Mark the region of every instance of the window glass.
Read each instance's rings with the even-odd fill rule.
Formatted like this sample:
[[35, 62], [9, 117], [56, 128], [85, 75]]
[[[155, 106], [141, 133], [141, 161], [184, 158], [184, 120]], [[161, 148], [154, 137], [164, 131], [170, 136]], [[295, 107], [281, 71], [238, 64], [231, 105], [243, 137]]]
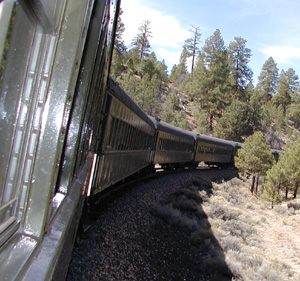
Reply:
[[21, 107], [24, 97], [22, 95], [32, 46], [35, 34], [35, 28], [18, 2], [8, 0], [0, 2], [0, 32], [1, 36], [0, 45], [0, 136], [1, 140], [0, 153], [1, 160], [0, 163], [0, 224], [3, 231], [7, 226], [7, 222], [13, 222], [13, 218], [16, 216], [17, 202], [17, 187], [18, 187], [16, 174], [21, 157], [22, 141], [24, 133], [24, 124], [26, 117], [26, 107]]

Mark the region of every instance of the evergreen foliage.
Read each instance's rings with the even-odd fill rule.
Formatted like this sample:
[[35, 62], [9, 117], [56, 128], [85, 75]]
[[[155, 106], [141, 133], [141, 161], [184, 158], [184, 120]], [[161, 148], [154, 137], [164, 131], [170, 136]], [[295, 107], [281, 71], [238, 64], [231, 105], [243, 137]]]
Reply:
[[287, 110], [287, 114], [288, 118], [294, 122], [295, 126], [295, 127], [300, 128], [300, 96], [299, 94], [294, 98], [293, 97], [292, 102], [291, 104], [288, 108]]
[[174, 65], [171, 72], [170, 79], [170, 80], [175, 82], [176, 84], [180, 84], [186, 80], [188, 72], [187, 71], [187, 61], [188, 53], [186, 49], [184, 48], [182, 52], [180, 57], [180, 61], [178, 65]]
[[122, 72], [126, 69], [125, 64], [125, 58], [127, 49], [123, 40], [122, 39], [123, 34], [125, 30], [125, 26], [121, 19], [123, 12], [121, 8], [120, 11], [118, 19], [115, 37], [115, 40], [112, 59], [111, 71], [111, 75], [115, 78], [116, 78], [121, 75]]
[[298, 192], [298, 188], [300, 181], [300, 171], [299, 167], [300, 157], [300, 136], [298, 136], [298, 137], [290, 146], [287, 151], [282, 157], [281, 163], [282, 162], [284, 163], [283, 168], [286, 179], [287, 179], [286, 182], [288, 182], [287, 187], [289, 189], [293, 189], [293, 197], [296, 198]]
[[296, 96], [296, 91], [299, 84], [299, 79], [294, 70], [290, 68], [286, 73], [283, 69], [281, 72], [279, 79], [278, 78], [277, 94], [274, 96], [273, 101], [277, 106], [281, 105], [284, 117], [286, 114], [286, 110], [287, 106], [291, 104], [292, 98]]
[[195, 120], [195, 121], [197, 125], [197, 132], [199, 132], [201, 134], [207, 134], [207, 136], [210, 132], [209, 125], [209, 114], [205, 111], [201, 109], [197, 108], [193, 113]]
[[277, 81], [278, 77], [278, 70], [277, 65], [272, 57], [271, 57], [267, 59], [262, 68], [261, 72], [258, 78], [258, 82], [256, 88], [256, 90], [260, 93], [263, 98], [264, 96], [264, 103], [267, 103], [276, 92]]
[[281, 168], [279, 165], [275, 164], [271, 169], [267, 171], [266, 176], [266, 181], [263, 187], [263, 193], [261, 196], [261, 198], [271, 203], [271, 207], [273, 208], [275, 204], [277, 204], [281, 202], [280, 189], [284, 176]]
[[217, 125], [216, 125], [214, 133], [217, 137], [240, 142], [246, 137], [253, 134], [253, 129], [257, 128], [258, 122], [254, 113], [254, 110], [246, 103], [236, 100], [231, 103], [230, 107], [227, 107], [222, 117], [218, 121]]
[[132, 44], [134, 47], [134, 51], [138, 53], [140, 61], [141, 60], [149, 53], [151, 47], [149, 42], [149, 38], [152, 37], [152, 33], [150, 27], [151, 22], [149, 20], [145, 20], [138, 29], [139, 32], [135, 38], [133, 39]]
[[247, 138], [242, 148], [238, 152], [237, 156], [235, 158], [235, 164], [238, 169], [243, 173], [247, 173], [253, 176], [251, 188], [252, 194], [254, 190], [254, 185], [256, 177], [265, 175], [268, 169], [270, 169], [273, 164], [274, 157], [271, 152], [270, 147], [266, 143], [264, 135], [260, 132], [256, 132]]
[[281, 106], [277, 106], [272, 103], [273, 102], [268, 102], [267, 104], [262, 107], [262, 114], [261, 118], [262, 130], [265, 131], [270, 128], [274, 129], [276, 131], [282, 131], [286, 126], [286, 119], [283, 114], [283, 112]]
[[247, 95], [245, 95], [245, 91], [248, 83], [252, 82], [253, 73], [248, 64], [250, 62], [251, 52], [250, 48], [246, 48], [246, 42], [248, 41], [240, 37], [234, 37], [234, 41], [230, 42], [228, 49], [229, 57], [229, 61], [231, 77], [232, 81], [233, 81], [232, 86], [235, 98], [240, 100], [247, 101]]
[[293, 192], [293, 197], [296, 198], [300, 181], [300, 172], [299, 168], [300, 156], [300, 136], [292, 143], [288, 145], [286, 151], [280, 155], [278, 162], [267, 172], [266, 181], [264, 185], [264, 191], [262, 195], [262, 198], [270, 202], [273, 209], [274, 204], [279, 203], [281, 199], [280, 190], [283, 190], [285, 193], [285, 199], [289, 198], [288, 197], [288, 193], [291, 189]]
[[211, 37], [206, 40], [200, 55], [195, 72], [195, 76], [196, 82], [193, 82], [193, 88], [196, 89], [196, 97], [201, 109], [204, 109], [209, 115], [209, 126], [211, 132], [213, 129], [213, 120], [223, 112], [225, 106], [229, 104], [230, 100], [228, 89], [228, 85], [229, 71], [227, 51], [223, 39], [219, 30], [217, 29]]

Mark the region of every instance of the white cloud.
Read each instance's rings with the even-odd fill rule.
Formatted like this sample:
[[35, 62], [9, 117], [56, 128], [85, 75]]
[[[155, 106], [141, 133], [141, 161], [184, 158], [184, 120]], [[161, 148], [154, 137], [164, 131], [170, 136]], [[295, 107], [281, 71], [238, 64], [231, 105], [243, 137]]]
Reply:
[[300, 48], [287, 46], [273, 46], [263, 50], [263, 53], [270, 57], [272, 56], [275, 61], [276, 62], [280, 63], [284, 63], [291, 62], [293, 58], [294, 59], [300, 59]]
[[158, 55], [162, 57], [165, 61], [172, 65], [177, 64], [179, 63], [180, 55], [181, 55], [181, 51], [170, 51], [166, 49], [162, 48], [156, 48], [155, 51]]
[[126, 0], [121, 2], [121, 6], [124, 12], [122, 16], [122, 20], [125, 25], [125, 31], [123, 35], [123, 39], [126, 45], [130, 45], [131, 41], [137, 35], [139, 26], [146, 20], [149, 20], [151, 23], [150, 28], [152, 32], [153, 37], [149, 39], [151, 47], [155, 45], [162, 47], [182, 48], [183, 43], [189, 36], [189, 32], [181, 27], [179, 21], [172, 16], [166, 15], [161, 12], [141, 5], [139, 0]]

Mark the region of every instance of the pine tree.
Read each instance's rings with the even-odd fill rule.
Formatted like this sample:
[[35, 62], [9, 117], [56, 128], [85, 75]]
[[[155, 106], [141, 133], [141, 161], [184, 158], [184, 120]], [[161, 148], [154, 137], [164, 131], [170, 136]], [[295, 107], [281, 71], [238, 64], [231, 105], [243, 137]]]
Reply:
[[247, 98], [244, 92], [246, 88], [247, 84], [252, 82], [253, 73], [248, 64], [250, 62], [251, 52], [250, 48], [246, 48], [246, 42], [248, 41], [240, 37], [235, 37], [233, 42], [230, 42], [228, 49], [230, 70], [232, 79], [234, 81], [233, 85], [234, 93], [235, 98], [238, 98], [246, 102]]
[[153, 52], [146, 57], [148, 58], [143, 59], [140, 64], [140, 66], [139, 73], [142, 78], [144, 75], [148, 75], [152, 80], [152, 78], [156, 73], [156, 66], [157, 60], [154, 52]]
[[192, 57], [191, 73], [193, 73], [194, 66], [195, 64], [195, 60], [196, 56], [199, 51], [198, 44], [199, 46], [201, 34], [200, 32], [200, 28], [199, 26], [195, 26], [191, 25], [192, 29], [189, 31], [192, 33], [192, 37], [186, 40], [184, 46], [184, 48], [187, 52], [189, 57]]
[[296, 91], [299, 84], [299, 79], [294, 70], [290, 68], [286, 73], [283, 69], [278, 80], [277, 94], [274, 96], [273, 101], [276, 105], [281, 105], [282, 107], [284, 117], [286, 114], [286, 110], [287, 106], [291, 103], [292, 97], [296, 96]]
[[291, 185], [291, 188], [293, 188], [293, 197], [296, 198], [298, 191], [300, 180], [300, 171], [299, 167], [300, 159], [300, 136], [298, 136], [298, 138], [293, 142], [288, 151], [285, 155], [284, 155], [286, 159], [284, 168], [286, 177], [289, 181]]
[[210, 132], [213, 130], [213, 120], [222, 113], [226, 105], [230, 103], [230, 98], [228, 94], [228, 83], [229, 71], [227, 51], [223, 39], [219, 30], [217, 29], [211, 37], [206, 40], [199, 58], [195, 72], [195, 80], [197, 81], [194, 86], [197, 93], [196, 95], [200, 104], [201, 109], [205, 110], [209, 115]]
[[276, 93], [276, 89], [278, 76], [278, 70], [277, 65], [272, 57], [270, 57], [264, 64], [262, 68], [261, 72], [258, 78], [258, 82], [256, 87], [256, 91], [258, 91], [264, 99], [265, 104], [269, 101], [272, 96]]
[[276, 199], [275, 195], [275, 191], [279, 193], [281, 188], [285, 193], [285, 198], [288, 199], [288, 193], [291, 189], [293, 192], [293, 197], [296, 198], [300, 182], [300, 172], [299, 168], [300, 156], [300, 135], [294, 142], [288, 143], [284, 152], [280, 156], [278, 161], [267, 174], [265, 186], [266, 190], [264, 190], [265, 195], [263, 197], [271, 202]]
[[284, 175], [283, 174], [280, 165], [276, 164], [271, 168], [271, 169], [267, 171], [266, 176], [266, 181], [263, 186], [263, 192], [261, 196], [261, 198], [271, 203], [271, 207], [273, 208], [275, 203], [276, 204], [281, 203], [280, 190]]
[[149, 38], [152, 37], [152, 33], [150, 27], [151, 22], [149, 20], [145, 20], [138, 29], [139, 32], [137, 36], [133, 39], [132, 44], [134, 46], [134, 50], [139, 54], [140, 62], [149, 52], [151, 47], [149, 42]]
[[182, 52], [180, 57], [180, 61], [178, 65], [174, 65], [171, 71], [170, 80], [174, 81], [176, 84], [180, 84], [182, 82], [186, 80], [187, 76], [187, 61], [188, 53], [186, 49], [184, 48]]
[[292, 99], [291, 105], [289, 106], [287, 111], [287, 115], [289, 118], [289, 119], [293, 121], [295, 126], [299, 128], [300, 126], [300, 93], [293, 98]]
[[256, 128], [258, 125], [258, 120], [257, 120], [253, 109], [246, 103], [236, 100], [231, 103], [231, 105], [225, 109], [223, 116], [219, 119], [217, 124], [215, 128], [214, 135], [220, 138], [236, 141], [242, 141], [244, 137], [248, 137], [249, 135], [253, 134], [253, 128]]
[[238, 169], [242, 172], [252, 174], [251, 194], [254, 190], [254, 186], [256, 177], [265, 175], [268, 169], [270, 169], [273, 163], [274, 158], [271, 152], [270, 148], [266, 143], [264, 135], [260, 132], [256, 132], [247, 138], [242, 148], [238, 151], [238, 155], [235, 158], [235, 164]]
[[126, 52], [127, 50], [124, 42], [122, 38], [125, 28], [124, 23], [123, 23], [121, 18], [123, 13], [123, 9], [120, 9], [119, 17], [118, 18], [116, 31], [114, 44], [113, 55], [112, 59], [111, 72], [112, 76], [116, 79], [117, 77], [121, 75], [122, 72], [126, 69], [125, 64], [125, 58]]

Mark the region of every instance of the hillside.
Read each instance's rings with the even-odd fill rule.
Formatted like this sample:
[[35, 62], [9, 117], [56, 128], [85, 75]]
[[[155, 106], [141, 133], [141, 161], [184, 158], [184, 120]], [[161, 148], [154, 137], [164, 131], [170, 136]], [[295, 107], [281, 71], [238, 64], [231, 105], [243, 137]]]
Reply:
[[[163, 103], [167, 101], [167, 96], [173, 93], [178, 97], [178, 103], [174, 109], [174, 114], [183, 113], [185, 118], [188, 122], [189, 128], [192, 131], [209, 135], [215, 135], [215, 132], [210, 132], [207, 127], [200, 124], [197, 114], [199, 107], [196, 102], [191, 99], [188, 93], [184, 91], [181, 87], [177, 85], [173, 82], [169, 82], [167, 88], [168, 89], [167, 94], [163, 95], [162, 98], [161, 110], [163, 110]], [[292, 139], [299, 134], [300, 131], [296, 124], [290, 119], [286, 118], [280, 121], [276, 120], [276, 112], [273, 112], [269, 115], [274, 114], [274, 117], [268, 117], [275, 120], [269, 120], [269, 124], [263, 124], [261, 129], [265, 136], [267, 142], [272, 148], [277, 149], [281, 149]], [[216, 117], [213, 121], [214, 128], [217, 124], [218, 121]], [[280, 122], [280, 125], [276, 124]]]
[[210, 178], [194, 176], [193, 185], [187, 186], [181, 190], [174, 192], [169, 201], [159, 205], [153, 210], [153, 214], [163, 219], [166, 223], [190, 232], [190, 241], [198, 250], [204, 265], [204, 270], [208, 273], [226, 273], [228, 269], [235, 276], [234, 280], [253, 281], [261, 280], [272, 281], [300, 280], [300, 201], [289, 201], [276, 206], [273, 210], [263, 201], [252, 195], [249, 190], [250, 183], [245, 179], [234, 178], [220, 183], [210, 182]]
[[240, 280], [300, 280], [300, 201], [289, 202], [285, 202], [272, 209], [259, 199], [251, 194], [249, 190], [249, 183], [240, 180], [236, 178], [230, 181], [220, 184], [213, 184], [213, 194], [204, 205], [204, 209], [207, 214], [214, 233], [219, 242], [225, 251], [226, 261], [229, 267], [235, 276], [240, 276]]

